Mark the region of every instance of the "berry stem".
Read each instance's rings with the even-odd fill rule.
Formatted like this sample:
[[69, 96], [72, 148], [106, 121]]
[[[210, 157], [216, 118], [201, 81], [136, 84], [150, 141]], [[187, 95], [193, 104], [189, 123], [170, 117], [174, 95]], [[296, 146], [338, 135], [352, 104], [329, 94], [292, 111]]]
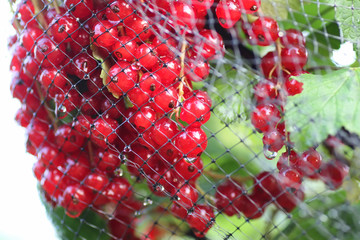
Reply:
[[87, 145], [88, 147], [89, 159], [91, 166], [95, 167], [95, 164], [93, 156], [93, 151], [92, 142], [90, 141], [88, 141]]
[[[205, 170], [202, 172], [206, 175], [210, 176], [211, 178], [218, 179], [222, 179], [229, 178], [228, 175], [223, 174], [214, 172], [209, 170]], [[249, 176], [231, 176], [232, 179], [239, 182], [245, 182], [253, 179], [253, 177]]]
[[[179, 77], [180, 81], [179, 88], [178, 86], [179, 92], [178, 103], [180, 103], [183, 101], [184, 89], [184, 83], [186, 86], [186, 79], [184, 75], [185, 69], [185, 57], [187, 45], [185, 38], [182, 43], [181, 50], [180, 61], [180, 65], [181, 67]], [[179, 106], [174, 110], [176, 113], [176, 117], [178, 120], [179, 116]]]
[[50, 4], [52, 4], [54, 7], [57, 14], [60, 14], [61, 13], [59, 7], [57, 0], [52, 0], [54, 1], [49, 0]]
[[38, 21], [40, 26], [45, 30], [48, 29], [48, 26], [46, 22], [45, 18], [42, 13], [43, 5], [43, 3], [39, 0], [31, 0], [33, 4], [35, 12], [35, 17], [36, 17]]
[[[14, 22], [16, 26], [15, 31], [16, 29], [17, 34], [20, 35], [20, 31], [24, 30], [23, 29], [21, 25], [20, 24], [19, 20], [15, 17], [14, 18]], [[15, 16], [15, 12], [13, 6], [13, 2], [12, 4], [11, 0], [7, 1], [9, 2], [10, 8], [13, 15]]]

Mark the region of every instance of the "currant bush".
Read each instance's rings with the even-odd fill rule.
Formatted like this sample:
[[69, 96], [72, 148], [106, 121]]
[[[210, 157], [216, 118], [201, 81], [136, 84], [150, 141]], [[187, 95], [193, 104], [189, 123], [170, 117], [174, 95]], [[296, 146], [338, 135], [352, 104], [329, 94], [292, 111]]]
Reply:
[[[348, 163], [342, 159], [325, 160], [316, 145], [302, 152], [296, 149], [285, 119], [288, 98], [301, 95], [305, 84], [293, 78], [309, 73], [304, 69], [309, 57], [305, 35], [298, 29], [285, 29], [274, 17], [263, 15], [261, 0], [181, 0], [177, 1], [83, 0], [46, 1], [36, 0], [22, 0], [16, 2], [13, 24], [17, 33], [10, 41], [12, 56], [10, 67], [13, 76], [10, 87], [13, 97], [20, 101], [21, 106], [16, 115], [16, 121], [26, 129], [28, 152], [36, 157], [33, 171], [45, 198], [54, 207], [62, 207], [70, 218], [79, 218], [90, 208], [106, 222], [111, 239], [161, 239], [174, 224], [182, 220], [195, 237], [202, 238], [215, 226], [219, 215], [243, 217], [248, 221], [265, 216], [269, 207], [289, 214], [306, 198], [305, 179], [319, 180], [331, 189], [339, 189], [349, 172]], [[258, 81], [252, 85], [252, 104], [249, 108], [249, 126], [262, 141], [264, 157], [275, 162], [277, 170], [262, 169], [256, 172], [223, 174], [213, 168], [221, 169], [221, 156], [215, 159], [211, 154], [222, 144], [232, 155], [227, 143], [215, 144], [218, 132], [211, 129], [212, 120], [219, 117], [214, 110], [220, 103], [214, 100], [213, 88], [219, 87], [211, 81], [220, 74], [216, 65], [224, 62], [234, 51], [231, 47], [229, 35], [232, 31], [240, 31], [245, 37], [241, 43], [270, 48], [258, 62], [258, 69], [251, 69], [258, 74]], [[149, 216], [154, 219], [163, 214], [170, 219], [165, 229], [156, 221], [153, 226], [142, 227], [139, 218]], [[332, 153], [338, 144], [328, 139], [324, 144]], [[204, 181], [215, 180], [212, 190], [203, 190]], [[154, 208], [152, 197], [161, 204]]]

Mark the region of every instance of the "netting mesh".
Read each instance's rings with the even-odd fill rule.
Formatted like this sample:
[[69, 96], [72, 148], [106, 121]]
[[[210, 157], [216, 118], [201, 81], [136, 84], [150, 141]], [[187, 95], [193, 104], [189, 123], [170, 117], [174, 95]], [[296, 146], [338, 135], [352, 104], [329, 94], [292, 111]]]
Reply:
[[357, 239], [359, 235], [357, 163], [359, 140], [356, 130], [357, 112], [358, 99], [356, 73], [356, 60], [359, 5], [356, 1], [328, 1], [186, 0], [173, 1], [97, 0], [21, 0], [9, 2], [15, 17], [11, 20], [17, 34], [9, 40], [13, 56], [10, 68], [14, 74], [11, 84], [11, 92], [22, 104], [16, 116], [17, 122], [27, 130], [27, 152], [35, 156], [34, 175], [39, 181], [39, 193], [61, 239], [339, 239]]

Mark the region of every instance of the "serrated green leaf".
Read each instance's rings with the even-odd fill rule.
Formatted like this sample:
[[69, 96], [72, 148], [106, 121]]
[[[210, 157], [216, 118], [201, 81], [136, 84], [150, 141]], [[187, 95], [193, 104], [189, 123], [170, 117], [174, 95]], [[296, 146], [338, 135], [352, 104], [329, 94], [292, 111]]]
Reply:
[[285, 118], [287, 129], [291, 134], [291, 139], [295, 144], [296, 149], [302, 151], [321, 142], [326, 139], [328, 135], [334, 135], [342, 126], [351, 132], [360, 134], [360, 69], [343, 69], [323, 75], [304, 74], [293, 78], [304, 83], [302, 93], [288, 98], [286, 106]]
[[335, 15], [335, 19], [337, 20], [343, 35], [345, 39], [355, 42], [357, 42], [359, 38], [360, 32], [360, 1], [356, 0], [328, 0], [328, 3], [331, 4], [336, 7]]
[[261, 3], [261, 8], [264, 15], [278, 19], [287, 19], [288, 17], [288, 13], [291, 8], [292, 12], [294, 10], [299, 10], [301, 5], [299, 0], [262, 0]]

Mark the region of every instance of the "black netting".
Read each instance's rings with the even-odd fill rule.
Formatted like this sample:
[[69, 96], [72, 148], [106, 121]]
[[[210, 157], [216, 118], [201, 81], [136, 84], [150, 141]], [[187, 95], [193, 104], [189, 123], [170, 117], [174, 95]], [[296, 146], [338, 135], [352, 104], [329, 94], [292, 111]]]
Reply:
[[33, 171], [39, 182], [39, 191], [50, 218], [57, 229], [60, 239], [298, 239], [356, 239], [359, 234], [359, 192], [357, 166], [359, 140], [358, 111], [359, 94], [357, 50], [359, 7], [357, 1], [237, 0], [158, 0], [154, 1], [116, 0], [9, 0], [14, 17], [12, 23], [16, 32], [9, 43], [13, 57], [10, 68], [13, 73], [11, 91], [22, 105], [16, 116], [17, 122], [27, 130], [27, 152], [35, 156]]

